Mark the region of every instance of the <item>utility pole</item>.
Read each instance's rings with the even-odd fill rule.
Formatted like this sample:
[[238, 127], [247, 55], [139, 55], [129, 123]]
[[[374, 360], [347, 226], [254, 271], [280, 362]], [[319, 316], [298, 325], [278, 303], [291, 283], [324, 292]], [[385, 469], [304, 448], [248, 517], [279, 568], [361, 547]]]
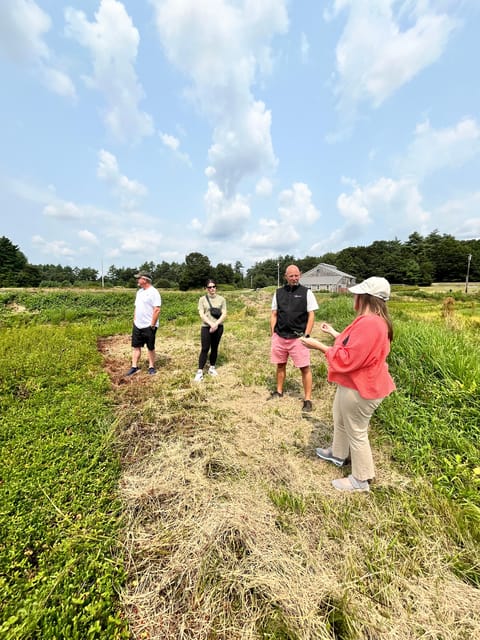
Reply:
[[468, 293], [468, 283], [469, 279], [470, 265], [472, 256], [473, 255], [469, 254], [467, 260], [467, 270], [465, 286], [465, 293]]

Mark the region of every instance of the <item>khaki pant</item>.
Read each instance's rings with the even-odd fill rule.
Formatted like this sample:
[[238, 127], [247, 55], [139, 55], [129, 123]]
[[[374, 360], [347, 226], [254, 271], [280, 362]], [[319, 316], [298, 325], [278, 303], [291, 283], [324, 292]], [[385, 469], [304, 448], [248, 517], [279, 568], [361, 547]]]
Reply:
[[361, 481], [373, 479], [375, 475], [374, 465], [368, 435], [369, 422], [375, 410], [384, 398], [368, 400], [361, 397], [357, 391], [338, 385], [333, 404], [333, 414], [334, 428], [332, 450], [334, 456], [345, 460], [350, 454], [352, 467], [352, 476]]

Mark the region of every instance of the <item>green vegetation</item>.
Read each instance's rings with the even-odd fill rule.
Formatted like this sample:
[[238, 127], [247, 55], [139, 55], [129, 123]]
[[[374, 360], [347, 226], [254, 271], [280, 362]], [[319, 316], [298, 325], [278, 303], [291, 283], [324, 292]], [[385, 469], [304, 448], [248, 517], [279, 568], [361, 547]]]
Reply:
[[[339, 496], [329, 484], [341, 471], [315, 459], [314, 448], [330, 442], [333, 387], [325, 382], [324, 358], [313, 353], [314, 413], [306, 419], [300, 416], [301, 385], [298, 373], [289, 368], [285, 396], [281, 401], [266, 401], [274, 376], [268, 360], [268, 324], [270, 292], [226, 292], [229, 314], [218, 363], [219, 377], [195, 386], [192, 381], [199, 349], [197, 307], [199, 292], [162, 292], [163, 306], [158, 342], [159, 373], [153, 379], [141, 372], [127, 384], [117, 372], [127, 367], [134, 291], [61, 291], [35, 292], [21, 290], [0, 292], [0, 407], [2, 415], [0, 430], [0, 638], [11, 640], [94, 640], [130, 638], [236, 640], [343, 640], [427, 637], [460, 640], [480, 634], [479, 598], [480, 576], [480, 471], [478, 454], [480, 401], [479, 296], [413, 294], [417, 291], [397, 291], [390, 303], [395, 333], [389, 365], [399, 389], [379, 407], [371, 427], [378, 477], [369, 495]], [[351, 296], [319, 294], [318, 318], [343, 328], [353, 317]], [[108, 345], [109, 380], [96, 345], [99, 341]]]
[[33, 638], [127, 638], [125, 624], [118, 606], [118, 589], [124, 579], [118, 537], [121, 511], [116, 494], [119, 466], [111, 444], [111, 408], [108, 382], [95, 347], [96, 335], [88, 326], [51, 326], [44, 324], [1, 330], [0, 382], [2, 425], [0, 429], [1, 450], [0, 521], [0, 597], [1, 604], [0, 637], [11, 640]]

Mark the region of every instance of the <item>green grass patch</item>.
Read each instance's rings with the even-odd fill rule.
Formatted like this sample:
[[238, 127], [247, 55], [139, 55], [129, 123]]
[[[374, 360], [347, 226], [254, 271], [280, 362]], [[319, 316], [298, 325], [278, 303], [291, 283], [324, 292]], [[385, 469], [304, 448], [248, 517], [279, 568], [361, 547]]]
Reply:
[[112, 421], [108, 382], [96, 350], [96, 336], [89, 327], [71, 326], [60, 327], [30, 325], [22, 328], [3, 330], [0, 339], [0, 396], [2, 419], [0, 430], [1, 451], [0, 518], [0, 599], [2, 606], [0, 637], [18, 640], [34, 638], [65, 638], [83, 640], [87, 638], [128, 638], [126, 626], [119, 610], [117, 594], [124, 578], [119, 545], [120, 506], [116, 494], [119, 465], [111, 445]]

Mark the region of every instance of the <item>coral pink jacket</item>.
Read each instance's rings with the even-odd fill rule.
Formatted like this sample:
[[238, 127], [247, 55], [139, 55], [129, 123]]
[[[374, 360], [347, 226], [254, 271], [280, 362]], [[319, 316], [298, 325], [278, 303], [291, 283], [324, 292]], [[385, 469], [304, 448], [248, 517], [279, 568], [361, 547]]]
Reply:
[[328, 380], [343, 386], [357, 390], [362, 398], [369, 399], [377, 399], [386, 397], [397, 388], [389, 373], [386, 359], [390, 350], [390, 344], [387, 325], [383, 319], [376, 315], [360, 315], [335, 339], [334, 345], [327, 350], [325, 354], [328, 364]]

